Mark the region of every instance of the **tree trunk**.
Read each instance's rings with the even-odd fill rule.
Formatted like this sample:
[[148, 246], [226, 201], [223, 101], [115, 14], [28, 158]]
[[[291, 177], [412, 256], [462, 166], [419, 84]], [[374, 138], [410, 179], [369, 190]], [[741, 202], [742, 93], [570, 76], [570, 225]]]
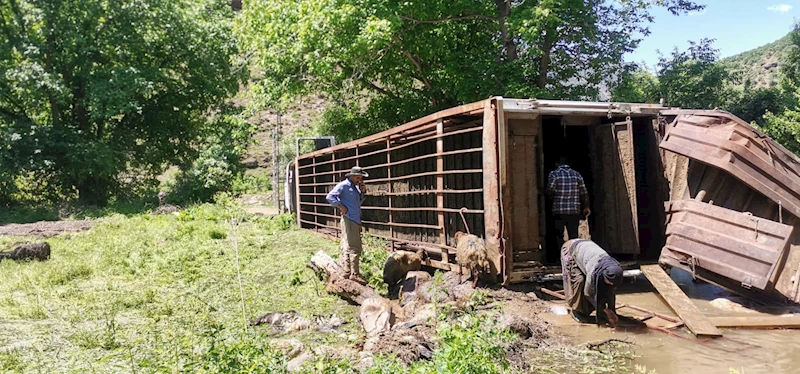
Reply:
[[344, 278], [342, 269], [332, 258], [322, 251], [318, 251], [312, 257], [308, 266], [319, 275], [323, 274], [327, 276], [326, 292], [334, 294], [360, 305], [359, 319], [368, 336], [373, 336], [383, 332], [389, 332], [396, 321], [396, 315], [389, 300], [381, 296], [372, 288]]
[[517, 59], [517, 46], [513, 40], [513, 36], [509, 33], [506, 20], [510, 14], [511, 8], [511, 0], [494, 0], [498, 9], [498, 19], [500, 30], [506, 57], [507, 60], [513, 60]]
[[308, 266], [318, 274], [324, 274], [327, 278], [326, 291], [358, 304], [362, 305], [366, 299], [377, 297], [381, 297], [374, 289], [368, 286], [362, 285], [354, 281], [344, 278], [344, 273], [340, 266], [329, 256], [321, 250], [313, 255]]
[[547, 81], [547, 74], [549, 70], [550, 58], [554, 44], [554, 42], [548, 40], [548, 35], [545, 36], [546, 41], [544, 43], [541, 48], [542, 54], [539, 64], [538, 74], [537, 81], [537, 87], [542, 89], [546, 87]]

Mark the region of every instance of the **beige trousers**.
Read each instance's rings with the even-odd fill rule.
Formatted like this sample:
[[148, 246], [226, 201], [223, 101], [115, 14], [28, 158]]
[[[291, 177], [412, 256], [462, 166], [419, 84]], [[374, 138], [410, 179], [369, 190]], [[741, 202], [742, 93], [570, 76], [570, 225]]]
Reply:
[[346, 217], [344, 215], [341, 220], [341, 235], [340, 246], [341, 250], [340, 261], [343, 268], [346, 274], [360, 275], [359, 263], [362, 250], [361, 225]]

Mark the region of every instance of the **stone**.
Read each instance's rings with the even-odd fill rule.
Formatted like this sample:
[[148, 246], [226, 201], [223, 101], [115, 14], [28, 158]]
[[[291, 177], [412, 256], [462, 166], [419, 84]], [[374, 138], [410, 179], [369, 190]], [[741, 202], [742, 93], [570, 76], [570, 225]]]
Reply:
[[365, 300], [362, 304], [360, 309], [359, 316], [360, 321], [368, 336], [373, 336], [379, 333], [390, 330], [395, 321], [395, 317], [390, 303], [387, 299], [379, 297], [374, 297]]
[[256, 168], [259, 166], [257, 158], [251, 157], [241, 161], [241, 163], [244, 167], [252, 169], [252, 168]]
[[297, 372], [301, 370], [305, 364], [314, 358], [314, 354], [307, 351], [294, 358], [287, 363], [287, 370], [290, 372]]
[[297, 339], [275, 339], [270, 342], [274, 348], [284, 353], [288, 359], [292, 359], [296, 357], [302, 353], [306, 350], [304, 344]]

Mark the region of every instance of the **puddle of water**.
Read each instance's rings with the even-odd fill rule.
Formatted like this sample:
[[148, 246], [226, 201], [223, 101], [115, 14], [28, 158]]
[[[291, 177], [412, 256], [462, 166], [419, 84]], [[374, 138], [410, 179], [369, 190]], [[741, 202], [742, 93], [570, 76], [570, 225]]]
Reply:
[[[689, 339], [683, 339], [645, 328], [619, 328], [614, 330], [593, 325], [578, 325], [567, 315], [551, 314], [546, 318], [558, 329], [580, 341], [600, 341], [610, 338], [626, 339], [636, 344], [635, 351], [640, 357], [633, 362], [661, 373], [730, 373], [731, 368], [747, 374], [761, 374], [796, 373], [800, 371], [800, 330], [767, 330], [721, 329], [724, 338], [704, 341], [693, 337], [685, 328], [675, 331]], [[690, 275], [676, 269], [672, 271], [672, 278], [707, 316], [756, 316], [761, 314], [735, 303], [749, 304], [747, 300], [735, 297], [726, 291], [707, 283], [693, 283]], [[617, 301], [672, 316], [675, 315], [644, 277], [640, 276], [635, 282], [622, 285], [618, 292]], [[641, 316], [645, 314], [624, 308], [619, 310], [620, 315]], [[665, 321], [663, 325], [671, 324]]]

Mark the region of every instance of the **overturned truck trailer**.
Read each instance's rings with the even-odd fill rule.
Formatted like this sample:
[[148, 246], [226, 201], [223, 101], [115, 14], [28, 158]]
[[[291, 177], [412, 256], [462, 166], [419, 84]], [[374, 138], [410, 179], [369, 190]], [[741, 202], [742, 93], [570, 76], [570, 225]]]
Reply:
[[659, 263], [680, 268], [695, 276], [750, 296], [777, 296], [796, 302], [800, 301], [800, 230], [794, 230], [800, 223], [800, 160], [773, 140], [727, 112], [715, 111], [666, 110], [661, 113], [670, 120], [661, 144], [666, 176], [670, 180], [671, 194], [664, 207], [667, 213], [666, 242], [659, 259]]
[[[295, 211], [300, 227], [338, 234], [340, 215], [324, 201], [326, 194], [352, 166], [361, 166], [370, 173], [363, 211], [364, 230], [371, 236], [388, 240], [393, 248], [422, 249], [430, 253], [430, 265], [447, 270], [455, 269], [454, 232], [468, 230], [484, 238], [499, 276], [505, 284], [529, 280], [542, 274], [558, 262], [556, 238], [544, 193], [548, 175], [559, 156], [566, 156], [572, 168], [580, 172], [586, 181], [593, 213], [581, 235], [593, 239], [621, 260], [651, 260], [693, 271], [696, 275], [730, 287], [768, 289], [781, 291], [798, 282], [781, 278], [784, 268], [800, 265], [800, 252], [793, 258], [790, 234], [786, 234], [798, 213], [788, 198], [762, 194], [744, 178], [719, 165], [725, 157], [710, 144], [704, 154], [714, 154], [715, 160], [699, 158], [693, 141], [714, 142], [726, 136], [706, 137], [697, 133], [717, 128], [711, 124], [737, 122], [739, 132], [750, 132], [760, 143], [769, 145], [767, 162], [796, 163], [796, 157], [726, 112], [712, 111], [681, 111], [652, 104], [610, 103], [512, 99], [498, 97], [445, 110], [371, 136], [299, 156], [294, 163], [293, 191], [297, 200]], [[690, 209], [703, 211], [708, 206], [758, 221], [763, 233], [757, 239], [738, 237], [738, 246], [728, 248], [729, 243], [710, 240], [707, 232], [694, 233], [694, 226], [709, 229], [704, 221], [697, 221]], [[737, 194], [751, 189], [753, 197], [742, 197], [748, 206], [733, 206], [733, 200], [720, 198], [729, 193], [735, 181]], [[728, 268], [706, 266], [707, 261], [720, 259], [718, 250], [751, 262], [724, 261]], [[689, 129], [686, 120], [700, 115], [709, 120], [709, 125]], [[742, 219], [715, 223], [725, 235], [730, 235], [724, 225], [743, 226]], [[750, 279], [742, 275], [740, 268], [758, 265]], [[783, 194], [792, 196], [798, 189], [784, 183]], [[778, 199], [784, 213], [767, 206]], [[776, 174], [759, 165], [762, 174], [773, 178]], [[742, 134], [730, 141], [741, 144]], [[464, 227], [460, 212], [464, 213], [468, 228]], [[798, 178], [792, 172], [783, 179]], [[777, 221], [774, 228], [766, 221]]]

